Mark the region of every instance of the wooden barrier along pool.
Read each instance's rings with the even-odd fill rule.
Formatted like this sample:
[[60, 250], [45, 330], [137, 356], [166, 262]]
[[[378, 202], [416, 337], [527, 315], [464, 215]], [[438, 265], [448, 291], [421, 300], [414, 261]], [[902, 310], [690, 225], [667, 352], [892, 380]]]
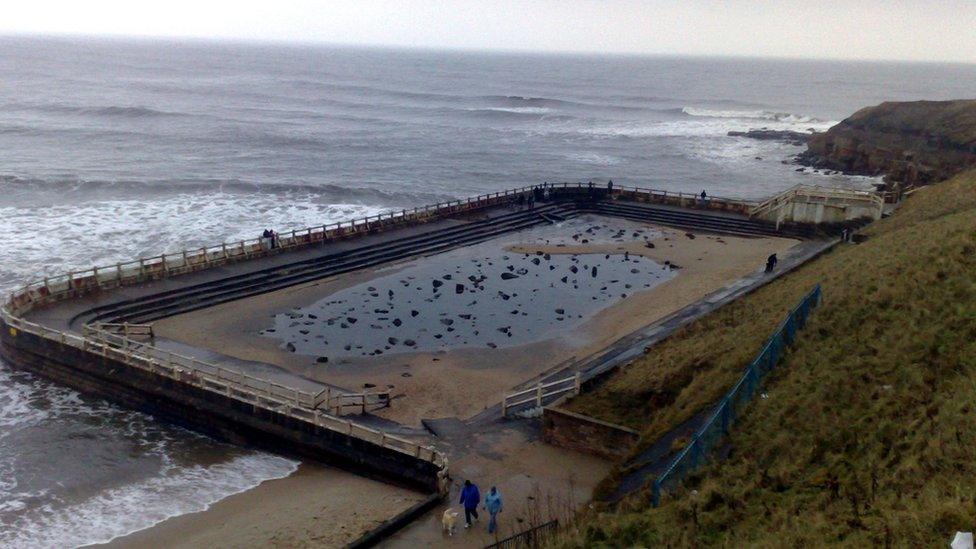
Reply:
[[[433, 222], [451, 223], [451, 234], [442, 238], [414, 236], [416, 242], [401, 245], [397, 256], [386, 252], [369, 260], [377, 263], [462, 245], [524, 226], [523, 221], [494, 231], [481, 224], [478, 235], [464, 237], [464, 231], [474, 231], [473, 225], [458, 225], [454, 220], [471, 220], [491, 210], [510, 208], [540, 194], [566, 211], [614, 215], [674, 226], [750, 235], [781, 234], [782, 230], [801, 231], [791, 227], [780, 228], [748, 217], [756, 202], [714, 197], [703, 200], [694, 195], [633, 187], [607, 188], [578, 183], [519, 188], [407, 210], [393, 211], [366, 218], [282, 232], [275, 237], [242, 240], [87, 269], [31, 282], [11, 294], [0, 309], [0, 355], [14, 366], [40, 374], [61, 383], [234, 442], [258, 445], [276, 451], [307, 456], [431, 492], [442, 490], [448, 463], [443, 454], [433, 447], [340, 417], [347, 409], [361, 413], [390, 404], [388, 392], [307, 392], [158, 347], [150, 323], [94, 319], [78, 328], [55, 329], [24, 318], [33, 311], [56, 307], [69, 300], [107, 297], [113, 290], [141, 285], [244, 262], [268, 261], [281, 254], [390, 233], [389, 240], [409, 241], [395, 231], [419, 228]], [[511, 399], [512, 407], [542, 401], [567, 391], [578, 391], [578, 377], [535, 387]], [[529, 222], [550, 223], [553, 218], [541, 218], [530, 209], [517, 214]], [[324, 271], [311, 270], [307, 277], [323, 276]], [[270, 291], [271, 285], [253, 289], [257, 292]], [[280, 286], [299, 282], [280, 280]]]

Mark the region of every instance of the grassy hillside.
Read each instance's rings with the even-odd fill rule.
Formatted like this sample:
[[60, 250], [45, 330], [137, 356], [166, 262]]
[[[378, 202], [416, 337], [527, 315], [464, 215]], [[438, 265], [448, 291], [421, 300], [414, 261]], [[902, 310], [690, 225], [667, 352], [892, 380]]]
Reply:
[[564, 545], [628, 545], [819, 546], [827, 544], [864, 545], [944, 546], [956, 530], [976, 530], [976, 172], [969, 172], [917, 192], [892, 216], [867, 228], [868, 240], [860, 245], [845, 245], [689, 327], [614, 378], [595, 394], [577, 400], [576, 410], [644, 429], [646, 439], [652, 439], [722, 394], [788, 308], [816, 282], [823, 282], [824, 300], [782, 364], [767, 381], [768, 398], [751, 403], [732, 434], [729, 458], [703, 469], [657, 509], [649, 508], [643, 494], [633, 498], [615, 512], [585, 516], [579, 528], [559, 541]]

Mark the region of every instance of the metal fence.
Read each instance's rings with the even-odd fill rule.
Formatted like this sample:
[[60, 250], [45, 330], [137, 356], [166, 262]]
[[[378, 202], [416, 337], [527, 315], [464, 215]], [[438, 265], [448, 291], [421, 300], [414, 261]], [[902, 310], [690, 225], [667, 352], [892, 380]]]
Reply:
[[767, 341], [760, 352], [749, 365], [740, 379], [723, 398], [703, 424], [694, 434], [686, 446], [673, 458], [664, 471], [652, 484], [651, 501], [654, 506], [659, 505], [662, 491], [673, 487], [704, 462], [708, 453], [729, 430], [741, 410], [755, 395], [764, 376], [772, 370], [781, 356], [785, 347], [793, 343], [797, 331], [804, 326], [810, 311], [820, 303], [822, 289], [818, 283], [798, 304], [778, 327]]
[[559, 524], [558, 518], [556, 519], [511, 536], [495, 543], [486, 546], [485, 549], [503, 549], [534, 548], [541, 547], [557, 532]]

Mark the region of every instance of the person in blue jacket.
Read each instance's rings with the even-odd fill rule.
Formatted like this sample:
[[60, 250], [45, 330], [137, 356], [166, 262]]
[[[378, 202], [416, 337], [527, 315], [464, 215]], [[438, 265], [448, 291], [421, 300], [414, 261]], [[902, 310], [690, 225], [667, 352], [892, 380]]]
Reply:
[[464, 485], [461, 491], [459, 503], [463, 505], [465, 514], [465, 528], [470, 528], [472, 521], [472, 516], [476, 521], [478, 518], [477, 508], [480, 502], [480, 493], [477, 486], [469, 480], [465, 480]]
[[488, 532], [489, 534], [494, 533], [497, 527], [497, 515], [502, 509], [502, 501], [500, 495], [496, 487], [493, 486], [485, 498], [484, 507], [489, 514]]

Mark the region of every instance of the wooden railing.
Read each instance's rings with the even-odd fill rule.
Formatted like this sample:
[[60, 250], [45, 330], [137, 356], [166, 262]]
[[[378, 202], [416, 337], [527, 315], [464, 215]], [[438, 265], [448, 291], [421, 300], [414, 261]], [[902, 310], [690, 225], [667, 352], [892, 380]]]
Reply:
[[[22, 314], [38, 303], [46, 303], [72, 297], [96, 289], [109, 289], [206, 269], [236, 261], [262, 257], [309, 245], [406, 224], [421, 223], [447, 216], [510, 202], [513, 197], [532, 191], [538, 187], [522, 187], [448, 202], [379, 214], [359, 219], [287, 231], [278, 234], [273, 248], [267, 238], [256, 238], [224, 243], [86, 269], [32, 281], [9, 296], [8, 305], [13, 313]], [[697, 195], [686, 193], [638, 187], [615, 186], [612, 193], [616, 197], [632, 196], [643, 201], [693, 207], [697, 204]], [[705, 206], [746, 212], [755, 206], [755, 202], [725, 197], [708, 197]], [[591, 188], [586, 183], [560, 183], [547, 186], [555, 198], [570, 193], [577, 195]], [[594, 190], [603, 192], [607, 187], [598, 185]]]
[[91, 325], [87, 324], [83, 326], [83, 334], [86, 335], [100, 331], [121, 335], [126, 338], [144, 337], [151, 340], [154, 339], [154, 333], [152, 325], [148, 324], [112, 323], [96, 323]]
[[570, 393], [579, 394], [581, 386], [581, 373], [577, 372], [572, 376], [549, 382], [538, 382], [535, 386], [503, 395], [501, 406], [502, 417], [507, 417], [516, 409], [530, 403], [529, 408], [540, 408], [552, 397], [560, 396]]
[[[313, 394], [165, 350], [133, 339], [123, 326], [121, 334], [93, 326], [81, 336], [68, 332], [53, 330], [26, 320], [22, 316], [36, 306], [74, 297], [96, 290], [115, 288], [216, 267], [232, 262], [268, 256], [287, 250], [407, 224], [414, 224], [511, 202], [513, 198], [542, 187], [522, 187], [432, 205], [383, 213], [368, 217], [279, 233], [273, 242], [267, 238], [253, 238], [86, 269], [30, 282], [10, 294], [0, 310], [0, 315], [9, 326], [62, 344], [112, 357], [132, 366], [245, 401], [272, 408], [320, 426], [362, 438], [440, 463], [446, 463], [445, 458], [432, 447], [421, 445], [321, 412], [322, 405], [339, 413], [350, 407], [363, 410], [389, 402], [389, 393], [370, 393], [344, 394], [328, 390]], [[615, 186], [612, 197], [684, 206], [694, 205], [698, 195], [648, 188]], [[552, 389], [566, 380], [550, 383], [511, 395], [506, 400], [509, 407], [526, 404], [525, 393], [536, 392], [529, 400], [541, 401], [560, 392], [578, 389], [579, 379], [576, 375], [574, 389]], [[553, 198], [569, 195], [574, 198], [592, 190], [606, 195], [606, 187], [579, 183], [563, 183], [547, 185]], [[739, 210], [754, 206], [753, 202], [709, 196], [708, 205]]]
[[319, 427], [372, 442], [378, 445], [434, 463], [446, 469], [446, 457], [432, 446], [423, 445], [322, 412], [314, 407], [315, 395], [174, 353], [164, 351], [147, 344], [103, 331], [83, 337], [76, 334], [54, 330], [13, 315], [6, 306], [0, 309], [0, 317], [13, 331], [15, 337], [20, 330], [54, 342], [106, 357], [139, 369], [283, 414], [298, 420], [311, 423]]
[[819, 199], [826, 202], [832, 200], [869, 202], [882, 210], [884, 203], [884, 198], [874, 192], [809, 185], [798, 184], [756, 205], [749, 211], [749, 215], [753, 217], [772, 212], [799, 197], [803, 197], [814, 200]]

